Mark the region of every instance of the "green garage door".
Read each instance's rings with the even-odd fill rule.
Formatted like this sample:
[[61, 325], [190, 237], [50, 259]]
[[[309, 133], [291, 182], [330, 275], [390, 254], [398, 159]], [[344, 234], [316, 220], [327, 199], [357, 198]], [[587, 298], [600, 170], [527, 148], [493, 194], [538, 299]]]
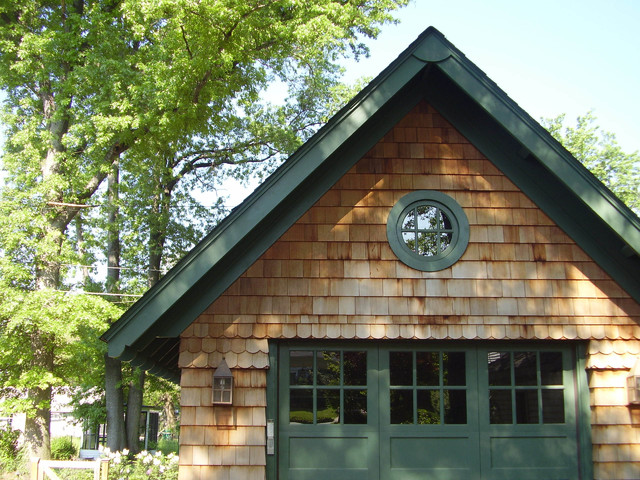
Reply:
[[504, 344], [486, 344], [481, 347], [452, 343], [444, 344], [422, 343], [418, 349], [415, 344], [289, 344], [280, 346], [278, 356], [278, 478], [283, 480], [432, 479], [444, 480], [527, 479], [579, 479], [574, 349], [563, 346], [508, 346]]

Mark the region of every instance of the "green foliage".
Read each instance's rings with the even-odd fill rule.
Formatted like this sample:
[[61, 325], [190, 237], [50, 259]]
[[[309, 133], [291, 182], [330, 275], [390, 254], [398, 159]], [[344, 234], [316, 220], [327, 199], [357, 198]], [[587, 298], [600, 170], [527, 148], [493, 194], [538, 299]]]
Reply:
[[131, 458], [126, 450], [122, 452], [107, 452], [109, 463], [109, 480], [177, 480], [178, 476], [178, 456], [172, 453], [166, 455], [159, 451], [154, 454], [144, 451], [132, 457]]
[[[124, 258], [129, 276], [122, 281], [142, 291], [139, 276], [151, 252], [128, 246], [146, 244], [165, 256], [165, 264], [170, 266], [225, 213], [219, 197], [204, 207], [192, 197], [193, 189], [213, 191], [227, 175], [245, 179], [257, 171], [269, 170], [302, 143], [345, 100], [345, 90], [339, 86], [339, 58], [368, 54], [360, 38], [377, 36], [380, 26], [392, 20], [390, 12], [409, 0], [319, 0], [307, 1], [279, 0], [262, 4], [232, 0], [192, 2], [169, 0], [146, 2], [139, 0], [53, 3], [16, 0], [0, 8], [0, 86], [7, 94], [4, 116], [7, 138], [2, 160], [8, 179], [2, 198], [3, 278], [14, 287], [34, 288], [39, 273], [62, 264], [86, 263], [96, 256], [78, 251], [82, 240], [65, 230], [78, 215], [100, 229], [107, 210], [117, 205], [107, 205], [99, 187], [117, 158], [121, 160], [122, 196], [120, 228], [128, 241]], [[94, 197], [104, 208], [84, 210], [58, 204], [87, 204]], [[103, 243], [104, 235], [97, 230], [85, 231], [87, 242]], [[153, 243], [154, 232], [163, 232]]]
[[591, 111], [585, 115], [578, 117], [575, 127], [564, 126], [565, 115], [561, 115], [555, 118], [543, 120], [543, 124], [556, 139], [631, 209], [640, 215], [640, 154], [637, 152], [626, 154], [618, 144], [615, 135], [609, 132], [602, 131], [596, 123], [597, 119]]
[[157, 450], [161, 452], [165, 455], [169, 455], [171, 453], [178, 454], [179, 450], [179, 442], [177, 439], [169, 438], [159, 438], [157, 445]]
[[0, 473], [17, 471], [20, 462], [20, 451], [18, 443], [20, 432], [7, 427], [2, 427], [0, 430]]
[[[215, 190], [229, 176], [244, 180], [257, 173], [269, 172], [311, 135], [349, 93], [339, 86], [340, 58], [368, 54], [360, 39], [377, 36], [380, 26], [393, 20], [389, 13], [409, 0], [277, 0], [266, 2], [227, 0], [140, 0], [52, 1], [14, 0], [0, 5], [0, 88], [6, 95], [2, 117], [6, 139], [1, 159], [4, 185], [0, 191], [0, 384], [3, 409], [20, 409], [43, 420], [52, 389], [66, 384], [87, 391], [100, 384], [103, 348], [96, 339], [120, 312], [106, 302], [90, 296], [65, 295], [59, 290], [114, 291], [138, 294], [157, 281], [159, 271], [173, 265], [227, 210]], [[79, 278], [73, 266], [87, 265], [105, 256], [105, 246], [116, 232], [122, 241], [120, 284], [109, 285], [99, 276]], [[119, 195], [108, 195], [103, 184], [109, 174], [120, 173]], [[44, 434], [45, 422], [31, 422], [35, 431], [25, 435], [28, 441]], [[208, 206], [195, 197], [194, 191], [208, 191]], [[19, 393], [35, 389], [36, 397]]]
[[[34, 404], [31, 398], [19, 394], [29, 389], [67, 386], [72, 385], [94, 385], [101, 380], [102, 360], [106, 346], [98, 338], [110, 321], [118, 317], [121, 312], [116, 306], [98, 297], [85, 295], [76, 295], [46, 290], [27, 292], [10, 288], [1, 288], [0, 293], [0, 386], [5, 389], [5, 401], [0, 403], [0, 407], [5, 413], [18, 410], [29, 413], [44, 406]], [[36, 350], [31, 347], [35, 335], [43, 340], [42, 350]], [[47, 363], [40, 361], [43, 354], [47, 359]], [[13, 397], [8, 392], [14, 392]]]
[[77, 457], [79, 449], [78, 441], [66, 436], [64, 437], [54, 437], [51, 441], [51, 458], [54, 460], [71, 460]]

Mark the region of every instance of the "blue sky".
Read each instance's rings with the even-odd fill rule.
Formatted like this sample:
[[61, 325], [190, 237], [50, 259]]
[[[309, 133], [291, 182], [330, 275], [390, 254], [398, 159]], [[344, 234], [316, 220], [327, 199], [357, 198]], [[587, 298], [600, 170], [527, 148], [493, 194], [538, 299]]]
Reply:
[[593, 109], [602, 129], [614, 133], [623, 149], [628, 153], [640, 150], [640, 84], [640, 0], [415, 0], [397, 13], [400, 23], [396, 25], [385, 25], [377, 40], [368, 42], [372, 55], [356, 64], [352, 62], [345, 63], [347, 82], [363, 76], [375, 76], [392, 61], [429, 26], [435, 27], [536, 120], [566, 113], [568, 124], [574, 125], [576, 117]]
[[399, 25], [385, 25], [378, 39], [370, 42], [371, 56], [357, 64], [346, 64], [348, 81], [363, 75], [374, 76], [390, 63], [427, 27], [434, 26], [536, 120], [565, 113], [569, 124], [575, 125], [575, 118], [593, 109], [602, 129], [613, 133], [626, 152], [640, 151], [640, 83], [640, 0], [539, 0], [533, 1], [511, 0], [416, 0], [398, 12]]

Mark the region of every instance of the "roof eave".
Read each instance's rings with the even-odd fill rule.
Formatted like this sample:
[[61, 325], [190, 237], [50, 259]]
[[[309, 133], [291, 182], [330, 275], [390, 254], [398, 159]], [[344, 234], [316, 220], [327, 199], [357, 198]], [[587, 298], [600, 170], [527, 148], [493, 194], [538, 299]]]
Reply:
[[[299, 183], [313, 174], [323, 162], [341, 147], [395, 95], [430, 62], [440, 62], [451, 54], [450, 45], [436, 29], [430, 27], [425, 32], [357, 96], [250, 196], [121, 317], [101, 338], [109, 344], [109, 356], [120, 357], [133, 338], [139, 338], [152, 327], [156, 320], [164, 316], [178, 300], [186, 295], [202, 277], [203, 271], [220, 262], [251, 229], [291, 195]], [[290, 178], [295, 178], [297, 183], [291, 182]]]

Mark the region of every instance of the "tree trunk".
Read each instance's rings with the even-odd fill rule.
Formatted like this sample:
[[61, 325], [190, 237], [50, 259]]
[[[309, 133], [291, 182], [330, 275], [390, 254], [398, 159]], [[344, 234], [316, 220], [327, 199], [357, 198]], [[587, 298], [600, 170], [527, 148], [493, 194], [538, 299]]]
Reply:
[[172, 396], [168, 394], [166, 394], [161, 397], [163, 403], [162, 408], [163, 408], [164, 424], [164, 430], [170, 432], [173, 439], [177, 429], [177, 418], [175, 414], [175, 405]]
[[126, 444], [126, 436], [124, 420], [124, 409], [123, 404], [124, 400], [122, 386], [122, 363], [119, 359], [114, 359], [105, 354], [105, 391], [107, 422], [107, 447], [112, 451], [119, 451], [125, 448]]
[[86, 287], [90, 281], [90, 272], [89, 268], [86, 264], [86, 255], [84, 233], [84, 227], [82, 217], [80, 214], [75, 219], [76, 236], [77, 244], [77, 252], [80, 259], [82, 259], [83, 265], [79, 268], [81, 268], [81, 273], [82, 285]]
[[[105, 355], [105, 395], [107, 418], [107, 446], [112, 451], [119, 451], [125, 448], [127, 444], [124, 409], [124, 398], [122, 380], [122, 364], [120, 360], [111, 358]], [[107, 179], [108, 209], [107, 226], [107, 272], [106, 287], [107, 293], [114, 293], [119, 290], [120, 266], [120, 251], [118, 215], [119, 187], [119, 161], [115, 160]], [[115, 300], [119, 297], [111, 297]]]
[[[27, 397], [35, 409], [27, 413], [24, 433], [25, 445], [29, 456], [36, 456], [45, 459], [51, 458], [50, 443], [50, 431], [52, 387], [48, 385], [43, 387], [32, 387], [27, 390]], [[41, 332], [37, 331], [31, 334], [31, 346], [33, 354], [33, 367], [36, 371], [53, 372], [53, 355], [52, 345]]]
[[158, 282], [160, 278], [160, 272], [164, 250], [164, 246], [166, 239], [166, 232], [169, 221], [169, 214], [172, 190], [165, 186], [162, 178], [158, 178], [152, 205], [151, 215], [149, 221], [149, 243], [148, 286], [150, 288]]
[[126, 421], [127, 445], [131, 453], [138, 453], [140, 450], [139, 440], [140, 422], [145, 376], [144, 370], [135, 369], [133, 373], [134, 379], [130, 384], [128, 393]]
[[112, 168], [107, 178], [108, 200], [107, 239], [107, 270], [106, 289], [108, 293], [113, 293], [119, 291], [120, 267], [120, 240], [119, 209], [118, 205], [119, 201], [119, 159], [113, 162]]
[[36, 405], [35, 414], [27, 414], [24, 433], [24, 444], [27, 450], [27, 458], [36, 457], [47, 459], [51, 459], [50, 438], [50, 424], [51, 418], [50, 403], [52, 395], [52, 391], [51, 387], [41, 389], [39, 388], [28, 389], [27, 394], [31, 402]]

